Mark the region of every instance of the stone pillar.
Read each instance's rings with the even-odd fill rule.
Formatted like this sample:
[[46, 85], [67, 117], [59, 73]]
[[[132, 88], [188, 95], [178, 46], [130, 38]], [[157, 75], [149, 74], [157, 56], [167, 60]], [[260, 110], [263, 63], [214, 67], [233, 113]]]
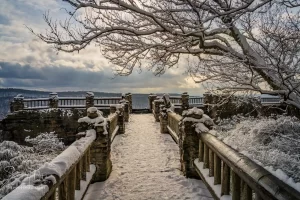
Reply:
[[[118, 118], [118, 122], [117, 122], [119, 127], [118, 134], [124, 134], [125, 132], [125, 112], [126, 114], [125, 109], [125, 105], [121, 107], [117, 110], [119, 111]], [[127, 112], [129, 118], [128, 108], [128, 104], [126, 104], [127, 106]], [[127, 121], [128, 123], [128, 119], [127, 117]]]
[[124, 115], [123, 113], [124, 117], [125, 122], [128, 122], [129, 120], [129, 115], [130, 111], [129, 104], [127, 101], [123, 103], [124, 107]]
[[112, 114], [116, 112], [117, 110], [116, 106], [114, 105], [110, 105], [110, 114]]
[[160, 112], [160, 105], [163, 105], [164, 103], [165, 102], [161, 99], [157, 99], [159, 100], [154, 100], [153, 102], [153, 106], [152, 104], [154, 111], [153, 113], [156, 121], [157, 122], [161, 121], [159, 120]]
[[86, 109], [91, 108], [89, 107], [94, 107], [94, 93], [92, 92], [87, 92], [86, 95]]
[[132, 94], [131, 93], [127, 93], [125, 96], [125, 100], [128, 101], [129, 111], [129, 113], [132, 113]]
[[[97, 126], [92, 124], [92, 125], [88, 123], [84, 120], [82, 120], [79, 124], [79, 130], [81, 131], [85, 131], [91, 128], [92, 127], [96, 132], [96, 138], [94, 142], [92, 143], [90, 151], [91, 153], [91, 163], [95, 165], [96, 167], [96, 171], [94, 175], [93, 174], [92, 182], [98, 182], [105, 181], [109, 176], [111, 172], [112, 168], [112, 163], [110, 159], [111, 143], [109, 136], [109, 131], [110, 123], [108, 120], [106, 127], [97, 125]], [[93, 107], [91, 107], [88, 111], [87, 116], [88, 114], [87, 118], [92, 119], [94, 119], [100, 117], [102, 118], [101, 114], [98, 112], [97, 108]], [[85, 118], [80, 118], [83, 119]]]
[[58, 98], [58, 94], [53, 92], [54, 93], [50, 93], [49, 96], [49, 103], [48, 104], [49, 108], [58, 108], [58, 102], [59, 102]]
[[24, 98], [22, 94], [18, 94], [15, 98], [14, 96], [14, 100], [12, 101], [10, 106], [11, 112], [20, 111], [18, 110], [23, 110], [24, 108]]
[[199, 152], [199, 136], [195, 130], [195, 126], [197, 123], [196, 121], [202, 118], [203, 112], [201, 109], [189, 109], [192, 110], [196, 110], [200, 112], [191, 112], [187, 113], [185, 110], [183, 113], [183, 118], [180, 124], [180, 129], [179, 127], [180, 132], [179, 141], [180, 155], [181, 169], [186, 177], [191, 178], [198, 178], [199, 180], [199, 176], [196, 171], [194, 167], [194, 163], [193, 163], [196, 158], [198, 158]]
[[[104, 127], [99, 126], [96, 128], [97, 138], [92, 144], [91, 149], [91, 163], [95, 165], [96, 167], [96, 171], [94, 175], [93, 176], [92, 182], [98, 182], [105, 181], [109, 176], [111, 172], [112, 168], [112, 163], [110, 159], [111, 144], [110, 141], [109, 134], [104, 134]], [[108, 125], [109, 127], [109, 123], [108, 121]]]
[[149, 109], [152, 114], [152, 108], [153, 110], [152, 104], [153, 102], [157, 97], [158, 96], [151, 93], [148, 97], [149, 103]]
[[211, 94], [213, 93], [207, 92], [203, 94], [204, 112], [206, 113], [212, 118], [216, 118], [217, 114], [217, 109], [216, 105], [218, 100], [218, 96]]
[[166, 108], [171, 108], [171, 103], [170, 99], [169, 94], [164, 94], [163, 96], [164, 104]]
[[128, 122], [129, 120], [129, 112], [130, 114], [129, 102], [125, 99], [123, 99], [118, 102], [123, 105], [124, 108], [122, 109], [124, 110], [123, 113], [125, 122]]
[[189, 96], [187, 92], [183, 92], [185, 93], [182, 93], [181, 97], [182, 105], [181, 104], [182, 112], [185, 110], [188, 110], [189, 108]]
[[160, 132], [163, 133], [168, 133], [168, 128], [167, 130], [168, 122], [168, 116], [167, 109], [164, 105], [160, 105], [160, 117], [159, 115], [160, 123]]

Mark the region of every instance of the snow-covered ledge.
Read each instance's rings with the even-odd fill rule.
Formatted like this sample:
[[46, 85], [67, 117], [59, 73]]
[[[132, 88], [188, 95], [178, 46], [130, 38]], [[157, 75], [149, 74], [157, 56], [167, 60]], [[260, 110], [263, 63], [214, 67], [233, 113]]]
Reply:
[[55, 199], [56, 191], [58, 188], [60, 199], [67, 195], [71, 199], [75, 199], [75, 190], [80, 190], [79, 195], [85, 193], [87, 187], [81, 187], [81, 180], [85, 181], [86, 184], [89, 184], [91, 180], [89, 177], [95, 172], [93, 165], [90, 165], [90, 149], [92, 144], [96, 138], [96, 130], [87, 130], [86, 132], [81, 134], [85, 136], [74, 142], [65, 150], [50, 162], [45, 164], [37, 170], [31, 173], [32, 175], [24, 179], [21, 184], [14, 190], [3, 198], [5, 200], [17, 200], [15, 199], [30, 200], [51, 199]]

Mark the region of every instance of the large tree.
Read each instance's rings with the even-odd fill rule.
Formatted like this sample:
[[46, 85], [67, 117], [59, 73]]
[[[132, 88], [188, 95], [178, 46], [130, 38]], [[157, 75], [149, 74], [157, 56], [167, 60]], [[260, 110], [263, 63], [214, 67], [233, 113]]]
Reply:
[[153, 69], [155, 74], [163, 74], [166, 69], [178, 64], [179, 59], [186, 59], [186, 69], [197, 82], [207, 82], [212, 84], [216, 89], [240, 91], [245, 90], [271, 94], [277, 94], [282, 96], [285, 102], [300, 108], [300, 43], [300, 17], [299, 13], [300, 0], [63, 0], [71, 5], [73, 10], [67, 12], [69, 16], [65, 21], [58, 23], [52, 20], [49, 15], [45, 14], [45, 20], [49, 27], [46, 33], [37, 35], [44, 41], [54, 45], [57, 50], [68, 52], [80, 51], [92, 43], [99, 44], [104, 56], [113, 63], [119, 66], [116, 71], [119, 75], [129, 75], [135, 67], [147, 67]]

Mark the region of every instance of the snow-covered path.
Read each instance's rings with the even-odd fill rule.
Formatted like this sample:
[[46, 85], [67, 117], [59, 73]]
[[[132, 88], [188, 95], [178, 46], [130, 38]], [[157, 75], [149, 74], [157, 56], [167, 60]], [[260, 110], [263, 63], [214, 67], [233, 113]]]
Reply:
[[112, 145], [112, 154], [113, 170], [108, 180], [104, 182], [95, 183], [90, 186], [84, 200], [93, 200], [97, 199], [106, 200], [161, 200], [165, 199], [176, 200], [192, 199], [199, 200], [213, 199], [203, 182], [199, 180], [187, 179], [181, 174], [180, 167], [178, 146], [168, 134], [161, 134], [159, 130], [159, 123], [155, 122], [152, 114], [132, 114], [126, 128], [126, 133], [123, 135], [118, 135]]

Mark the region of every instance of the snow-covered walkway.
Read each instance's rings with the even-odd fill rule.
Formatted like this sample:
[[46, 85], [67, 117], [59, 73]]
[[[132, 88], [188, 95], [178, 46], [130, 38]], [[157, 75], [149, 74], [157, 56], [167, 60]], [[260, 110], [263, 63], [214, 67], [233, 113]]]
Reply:
[[132, 114], [126, 128], [126, 133], [123, 135], [118, 135], [112, 145], [112, 154], [113, 170], [108, 180], [104, 182], [95, 183], [90, 186], [84, 200], [93, 200], [97, 199], [106, 200], [161, 200], [165, 199], [176, 200], [182, 200], [189, 199], [200, 200], [213, 199], [203, 182], [199, 180], [187, 179], [183, 176], [180, 170], [179, 153], [178, 146], [168, 134], [161, 134], [159, 130], [159, 123], [155, 122], [154, 117], [150, 114]]

